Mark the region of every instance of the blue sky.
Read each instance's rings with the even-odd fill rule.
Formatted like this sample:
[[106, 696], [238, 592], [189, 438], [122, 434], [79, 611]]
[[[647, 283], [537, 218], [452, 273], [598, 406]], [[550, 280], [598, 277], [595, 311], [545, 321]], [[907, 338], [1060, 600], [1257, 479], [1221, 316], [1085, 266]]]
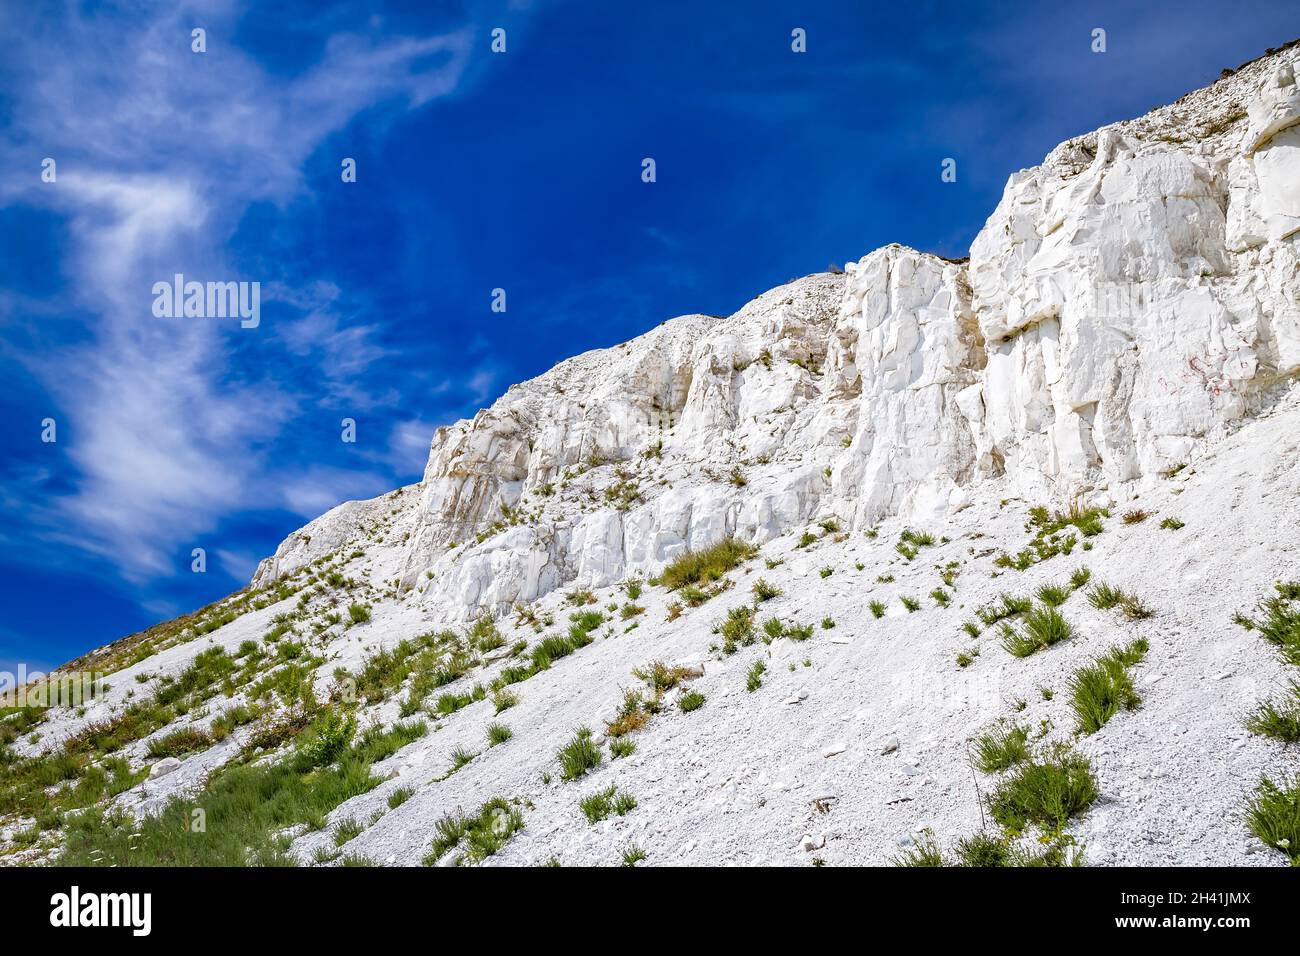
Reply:
[[[1300, 8], [1293, 2], [1079, 3], [522, 2], [36, 4], [0, 2], [0, 608], [0, 669], [44, 667], [235, 590], [282, 537], [336, 503], [419, 479], [434, 427], [474, 413], [506, 388], [572, 354], [626, 340], [679, 313], [727, 314], [767, 288], [894, 241], [961, 257], [1013, 171], [1034, 164], [1060, 140], [1167, 102], [1300, 33]], [[261, 282], [261, 323], [154, 317], [151, 285], [180, 271], [192, 279]], [[207, 549], [208, 572], [191, 573], [191, 548]], [[357, 420], [357, 443], [339, 441], [343, 417]], [[1107, 30], [1107, 53], [1090, 52], [1092, 28]], [[640, 182], [642, 158], [657, 160], [657, 183]], [[792, 28], [806, 29], [808, 53], [790, 51]], [[340, 181], [342, 158], [356, 158], [357, 183]], [[940, 162], [957, 159], [957, 183], [941, 183]], [[495, 287], [507, 289], [508, 312], [489, 310]], [[207, 52], [191, 52], [192, 28], [206, 29]], [[506, 53], [490, 52], [494, 27], [506, 29]], [[41, 182], [43, 158], [56, 159], [57, 181]], [[44, 418], [56, 420], [57, 442], [40, 441]]]

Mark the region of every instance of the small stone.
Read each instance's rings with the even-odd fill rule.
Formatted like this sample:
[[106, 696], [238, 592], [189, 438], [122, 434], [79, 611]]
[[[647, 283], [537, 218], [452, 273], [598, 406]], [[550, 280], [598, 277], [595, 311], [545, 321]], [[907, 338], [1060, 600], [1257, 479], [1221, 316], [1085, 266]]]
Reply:
[[181, 761], [174, 757], [166, 757], [161, 759], [151, 768], [149, 776], [152, 779], [158, 778], [176, 771], [181, 765]]
[[823, 757], [829, 758], [844, 752], [848, 749], [848, 744], [844, 741], [835, 741], [826, 747], [823, 751]]
[[886, 755], [894, 752], [899, 749], [899, 740], [895, 737], [891, 737], [886, 739], [880, 752], [881, 755]]

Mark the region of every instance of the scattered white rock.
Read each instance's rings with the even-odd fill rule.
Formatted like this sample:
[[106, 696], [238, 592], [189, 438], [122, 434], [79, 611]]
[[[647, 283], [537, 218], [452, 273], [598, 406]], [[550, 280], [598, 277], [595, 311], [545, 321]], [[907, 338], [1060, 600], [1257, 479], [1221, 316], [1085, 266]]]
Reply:
[[181, 762], [178, 758], [172, 757], [164, 757], [156, 762], [152, 767], [149, 774], [150, 779], [154, 779], [162, 777], [175, 771], [180, 768]]

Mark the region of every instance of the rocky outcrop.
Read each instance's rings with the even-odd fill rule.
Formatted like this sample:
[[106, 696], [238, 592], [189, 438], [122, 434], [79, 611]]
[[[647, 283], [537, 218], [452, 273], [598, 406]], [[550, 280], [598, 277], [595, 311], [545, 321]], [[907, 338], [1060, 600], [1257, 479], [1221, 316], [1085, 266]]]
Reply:
[[727, 318], [685, 315], [617, 348], [588, 352], [514, 388], [474, 418], [437, 430], [422, 481], [400, 501], [342, 505], [289, 538], [259, 569], [254, 584], [264, 584], [320, 554], [361, 541], [382, 515], [402, 523], [400, 584], [433, 607], [461, 616], [532, 600], [572, 580], [593, 587], [656, 570], [679, 553], [733, 534], [759, 543], [831, 514], [847, 529], [869, 526], [887, 515], [936, 517], [964, 507], [989, 483], [1004, 483], [1029, 500], [1124, 499], [1194, 459], [1245, 417], [1268, 405], [1278, 384], [1300, 370], [1300, 103], [1291, 48], [1251, 64], [1166, 108], [1063, 143], [1039, 167], [1015, 173], [963, 263], [893, 245], [877, 250], [839, 273], [810, 276], [772, 290]]
[[332, 509], [284, 539], [274, 554], [260, 561], [250, 582], [253, 587], [264, 587], [324, 556], [355, 547], [358, 543], [375, 541], [398, 515], [408, 519], [420, 486], [409, 485], [374, 499], [346, 502]]
[[832, 495], [852, 511], [855, 526], [871, 525], [887, 514], [941, 515], [966, 503], [969, 486], [979, 474], [995, 475], [999, 467], [987, 448], [980, 450], [984, 435], [978, 385], [985, 363], [983, 341], [973, 312], [964, 267], [897, 246], [889, 246], [847, 266], [848, 282], [831, 345], [827, 373], [833, 377], [832, 386], [853, 397], [854, 435], [841, 467], [834, 472]]
[[1300, 182], [1300, 155], [1283, 141], [1296, 130], [1292, 67], [1266, 62], [1135, 122], [1118, 124], [1057, 148], [1043, 166], [1013, 176], [997, 209], [971, 247], [970, 273], [976, 311], [989, 354], [983, 393], [989, 438], [1023, 493], [1044, 496], [1099, 491], [1113, 498], [1190, 460], [1263, 397], [1259, 393], [1297, 368], [1297, 249], [1286, 224], [1286, 188]]

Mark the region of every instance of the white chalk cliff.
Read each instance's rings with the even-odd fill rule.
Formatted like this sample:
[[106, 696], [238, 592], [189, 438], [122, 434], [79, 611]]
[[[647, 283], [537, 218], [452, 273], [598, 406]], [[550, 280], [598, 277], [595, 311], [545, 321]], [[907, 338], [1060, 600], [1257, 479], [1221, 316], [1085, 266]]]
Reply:
[[[1261, 59], [1170, 106], [1062, 143], [1040, 166], [1011, 175], [1001, 201], [971, 246], [969, 261], [957, 263], [892, 244], [833, 274], [813, 275], [767, 292], [730, 317], [681, 316], [619, 347], [582, 354], [509, 391], [487, 410], [436, 432], [422, 481], [401, 496], [410, 513], [400, 582], [424, 603], [459, 615], [531, 601], [567, 582], [600, 587], [637, 572], [652, 573], [679, 553], [731, 534], [760, 544], [819, 515], [835, 515], [854, 530], [891, 516], [938, 516], [963, 507], [992, 480], [1038, 499], [1123, 500], [1196, 456], [1246, 416], [1265, 407], [1300, 366], [1300, 99], [1291, 52]], [[259, 586], [343, 546], [390, 507], [386, 499], [344, 504], [290, 536], [259, 567], [252, 582]]]
[[[62, 670], [103, 672], [111, 678], [86, 706], [0, 716], [0, 865], [58, 860], [90, 866], [172, 862], [178, 845], [200, 862], [231, 862], [225, 839], [174, 841], [194, 806], [212, 806], [215, 836], [244, 802], [206, 799], [233, 766], [315, 786], [322, 747], [355, 721], [373, 776], [322, 793], [318, 813], [262, 820], [235, 862], [452, 864], [447, 822], [483, 814], [503, 842], [465, 863], [615, 865], [641, 853], [649, 864], [883, 864], [937, 836], [952, 863], [955, 841], [979, 834], [1040, 853], [1039, 836], [1068, 840], [1060, 858], [1100, 865], [1282, 865], [1299, 860], [1300, 832], [1248, 825], [1246, 810], [1270, 780], [1296, 794], [1297, 642], [1281, 655], [1260, 623], [1268, 597], [1276, 614], [1295, 615], [1300, 587], [1293, 530], [1300, 516], [1300, 107], [1294, 43], [1167, 107], [1061, 144], [1040, 167], [1017, 173], [963, 262], [891, 244], [834, 273], [808, 276], [763, 294], [730, 317], [680, 316], [624, 345], [574, 357], [434, 436], [422, 481], [369, 501], [344, 503], [288, 537], [257, 569], [253, 588], [90, 653]], [[1024, 762], [972, 770], [972, 750], [1012, 727], [1037, 761], [1069, 753], [1088, 763], [1091, 787], [1062, 818], [1022, 823], [989, 814]], [[696, 593], [653, 576], [676, 556], [731, 535], [762, 547]], [[1036, 534], [1037, 506], [1082, 500], [1116, 505], [1095, 526]], [[1091, 702], [1114, 704], [1096, 726], [1074, 688], [1118, 647], [1134, 662]], [[64, 827], [49, 806], [84, 813], [87, 802], [123, 814], [99, 827]], [[1059, 624], [1025, 654], [1029, 615], [1007, 617], [1009, 598]], [[573, 773], [559, 751], [582, 727], [599, 756]], [[619, 791], [625, 800], [598, 823], [585, 805]], [[1254, 719], [1264, 700], [1281, 709], [1271, 728]], [[629, 690], [646, 695], [629, 730]], [[402, 730], [390, 751], [368, 735]], [[653, 662], [683, 683], [662, 688]]]

